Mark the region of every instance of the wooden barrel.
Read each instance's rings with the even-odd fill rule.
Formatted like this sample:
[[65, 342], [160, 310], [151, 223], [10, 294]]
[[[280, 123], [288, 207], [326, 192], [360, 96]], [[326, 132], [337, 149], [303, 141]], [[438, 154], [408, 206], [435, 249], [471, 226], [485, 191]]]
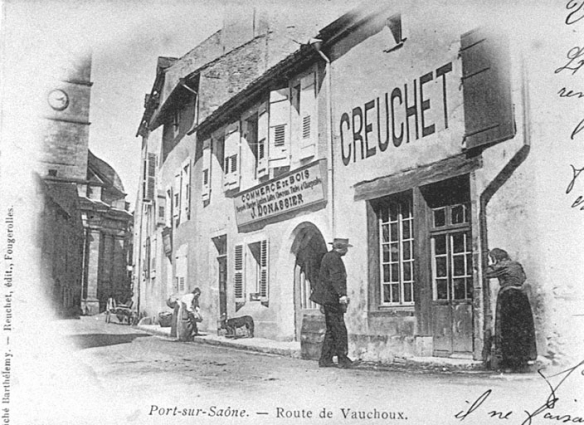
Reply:
[[301, 359], [318, 360], [320, 356], [325, 329], [325, 324], [324, 315], [317, 311], [316, 313], [304, 313], [303, 316], [301, 331]]

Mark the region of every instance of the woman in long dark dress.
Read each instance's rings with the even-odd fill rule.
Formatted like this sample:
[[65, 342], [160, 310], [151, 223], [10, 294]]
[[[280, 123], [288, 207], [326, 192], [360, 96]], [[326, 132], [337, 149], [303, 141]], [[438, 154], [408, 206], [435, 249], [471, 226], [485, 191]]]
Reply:
[[487, 269], [487, 278], [499, 278], [500, 288], [497, 298], [495, 328], [495, 336], [496, 354], [501, 360], [500, 367], [505, 370], [516, 371], [526, 370], [529, 360], [536, 360], [537, 354], [534, 324], [532, 312], [528, 297], [522, 290], [522, 286], [526, 279], [526, 275], [520, 263], [511, 260], [506, 251], [496, 248], [489, 252], [489, 256], [493, 263]]

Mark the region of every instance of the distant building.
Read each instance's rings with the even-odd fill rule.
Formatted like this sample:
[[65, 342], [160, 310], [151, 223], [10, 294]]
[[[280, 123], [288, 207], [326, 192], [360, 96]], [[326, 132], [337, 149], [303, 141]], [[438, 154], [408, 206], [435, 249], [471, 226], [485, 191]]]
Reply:
[[[390, 2], [372, 3], [348, 12], [302, 39], [303, 45], [277, 44], [279, 31], [260, 33], [229, 51], [221, 48], [223, 29], [180, 59], [161, 59], [139, 132], [142, 137], [143, 185], [136, 208], [135, 280], [141, 312], [153, 317], [161, 310], [168, 295], [201, 287], [202, 328], [212, 332], [221, 316], [251, 315], [256, 323], [256, 337], [303, 342], [305, 325], [320, 318], [319, 309], [308, 298], [322, 257], [333, 237], [348, 237], [354, 246], [345, 258], [351, 303], [346, 318], [352, 356], [366, 360], [390, 362], [399, 357], [442, 357], [487, 360], [491, 354], [498, 284], [486, 277], [488, 249], [501, 247], [524, 266], [528, 281], [525, 287], [533, 307], [539, 356], [561, 363], [578, 353], [578, 341], [568, 321], [582, 320], [581, 251], [563, 250], [563, 246], [578, 247], [578, 232], [568, 230], [582, 224], [549, 164], [562, 163], [569, 172], [566, 149], [577, 155], [575, 148], [554, 146], [562, 127], [548, 106], [551, 93], [537, 72], [527, 79], [528, 70], [537, 69], [545, 50], [520, 53], [527, 43], [505, 27], [492, 30], [479, 15], [452, 20], [447, 13], [420, 6], [395, 8]], [[270, 48], [279, 45], [276, 55]]]
[[80, 310], [88, 314], [94, 314], [103, 310], [109, 297], [124, 301], [131, 297], [131, 283], [127, 268], [127, 254], [131, 222], [131, 215], [127, 210], [124, 189], [119, 177], [113, 168], [89, 151], [89, 113], [91, 85], [91, 54], [86, 51], [65, 50], [54, 53], [53, 69], [56, 73], [53, 86], [48, 88], [46, 96], [47, 101], [43, 111], [44, 122], [43, 141], [37, 171], [41, 179], [38, 187], [45, 200], [41, 223], [43, 266], [43, 278], [47, 279], [48, 291], [57, 310], [64, 313]]

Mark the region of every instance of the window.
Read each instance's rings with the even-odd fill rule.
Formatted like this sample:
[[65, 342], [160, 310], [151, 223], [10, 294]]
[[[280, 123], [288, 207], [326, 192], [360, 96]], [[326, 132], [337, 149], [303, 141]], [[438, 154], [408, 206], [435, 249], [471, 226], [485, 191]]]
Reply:
[[299, 108], [300, 118], [300, 127], [299, 131], [301, 136], [301, 158], [307, 158], [315, 155], [316, 135], [316, 88], [315, 73], [311, 72], [300, 80]]
[[468, 204], [457, 204], [433, 209], [432, 214], [431, 245], [433, 296], [433, 300], [459, 300], [472, 299], [472, 254], [469, 223]]
[[268, 241], [264, 239], [259, 241], [246, 244], [236, 244], [234, 250], [234, 292], [236, 305], [236, 309], [240, 308], [248, 301], [259, 301], [266, 306], [269, 299], [269, 260]]
[[190, 219], [190, 160], [188, 157], [183, 163], [181, 167], [180, 176], [181, 185], [180, 210], [180, 221], [185, 222]]
[[269, 102], [269, 168], [288, 167], [290, 164], [290, 91], [287, 87], [280, 89], [271, 91]]
[[201, 193], [203, 201], [208, 201], [210, 197], [211, 160], [211, 140], [209, 139], [203, 142], [202, 161], [202, 186]]
[[226, 133], [225, 147], [224, 156], [225, 154], [224, 167], [224, 190], [235, 190], [239, 188], [240, 182], [240, 134], [239, 121], [229, 126]]
[[422, 192], [427, 203], [429, 214], [429, 227], [432, 292], [434, 301], [458, 301], [471, 300], [473, 295], [472, 262], [472, 244], [470, 226], [470, 191], [468, 174], [423, 187]]
[[155, 197], [155, 185], [156, 169], [157, 155], [152, 153], [148, 153], [146, 159], [143, 164], [144, 169], [143, 172], [143, 180], [142, 184], [143, 192], [143, 200], [147, 200], [154, 201]]
[[158, 206], [157, 223], [159, 225], [165, 225], [166, 221], [166, 198], [163, 194], [159, 194], [157, 198], [157, 208]]
[[407, 196], [396, 195], [381, 200], [378, 204], [377, 216], [378, 220], [380, 267], [380, 305], [412, 305], [414, 301], [414, 253], [413, 212], [411, 195]]
[[173, 201], [173, 217], [174, 225], [178, 227], [180, 220], [180, 214], [181, 192], [181, 176], [180, 172], [175, 175], [173, 189], [172, 193]]

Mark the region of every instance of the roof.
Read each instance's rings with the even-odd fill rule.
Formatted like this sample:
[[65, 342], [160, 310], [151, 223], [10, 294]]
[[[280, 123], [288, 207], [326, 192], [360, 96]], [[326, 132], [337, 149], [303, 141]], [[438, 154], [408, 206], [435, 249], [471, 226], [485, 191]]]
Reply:
[[[188, 135], [196, 131], [204, 138], [222, 125], [227, 124], [229, 119], [238, 114], [257, 101], [259, 97], [267, 91], [275, 88], [283, 80], [289, 79], [293, 75], [300, 72], [316, 60], [323, 60], [317, 50], [311, 44], [303, 44], [294, 52], [283, 59], [218, 108], [200, 124], [189, 131]], [[321, 51], [326, 49], [341, 37], [352, 32], [361, 25], [371, 20], [382, 16], [388, 9], [388, 4], [382, 1], [381, 5], [377, 0], [368, 2], [346, 13], [319, 31], [315, 38], [322, 41]]]
[[102, 180], [107, 188], [112, 188], [119, 192], [121, 195], [125, 195], [124, 188], [120, 178], [116, 171], [108, 163], [97, 157], [89, 150], [88, 153], [88, 180], [92, 179], [90, 173], [94, 173], [98, 178]]
[[69, 182], [44, 180], [46, 188], [46, 195], [51, 199], [71, 218], [75, 221], [80, 218], [78, 193], [76, 184]]
[[286, 79], [291, 75], [298, 72], [320, 57], [318, 53], [312, 46], [307, 44], [302, 46], [296, 51], [288, 56], [268, 70], [218, 108], [202, 122], [188, 133], [191, 134], [196, 131], [203, 137], [207, 135], [225, 123], [232, 116], [245, 109], [256, 101], [256, 99], [268, 90], [277, 86], [281, 80]]

